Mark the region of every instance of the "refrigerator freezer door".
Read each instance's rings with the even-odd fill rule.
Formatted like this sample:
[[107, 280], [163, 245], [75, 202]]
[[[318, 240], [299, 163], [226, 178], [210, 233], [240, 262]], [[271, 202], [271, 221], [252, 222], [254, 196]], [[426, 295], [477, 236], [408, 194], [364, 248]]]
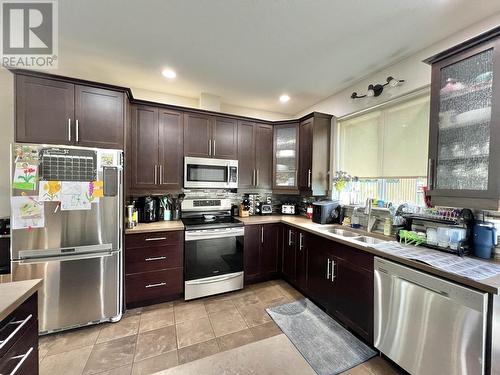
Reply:
[[85, 325], [115, 318], [119, 320], [121, 312], [120, 261], [121, 252], [116, 251], [97, 254], [73, 255], [56, 258], [49, 258], [12, 262], [12, 276], [14, 281], [39, 278], [44, 280], [43, 288], [39, 290], [39, 331], [43, 333]]

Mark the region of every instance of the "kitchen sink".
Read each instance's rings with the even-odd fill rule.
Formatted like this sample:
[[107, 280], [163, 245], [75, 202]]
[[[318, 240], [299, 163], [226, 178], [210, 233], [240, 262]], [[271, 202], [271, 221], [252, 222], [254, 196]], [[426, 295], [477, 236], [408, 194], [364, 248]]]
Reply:
[[369, 244], [377, 244], [382, 243], [387, 241], [379, 239], [378, 238], [363, 236], [356, 238], [353, 240]]
[[345, 237], [359, 237], [360, 235], [360, 234], [342, 229], [329, 229], [331, 230], [327, 230], [331, 233]]

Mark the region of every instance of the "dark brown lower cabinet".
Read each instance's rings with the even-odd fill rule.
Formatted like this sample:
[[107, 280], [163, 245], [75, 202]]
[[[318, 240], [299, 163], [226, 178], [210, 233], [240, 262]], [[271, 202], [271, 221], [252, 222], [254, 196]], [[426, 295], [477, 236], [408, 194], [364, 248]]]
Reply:
[[341, 321], [360, 336], [372, 344], [373, 338], [373, 271], [369, 271], [340, 258], [336, 258], [334, 266], [334, 289], [333, 300], [328, 309]]
[[244, 262], [245, 282], [250, 283], [274, 278], [279, 274], [280, 264], [279, 265], [282, 233], [282, 225], [278, 223], [275, 224], [251, 225], [245, 227]]
[[310, 249], [308, 252], [308, 273], [307, 288], [309, 297], [326, 309], [329, 305], [333, 294], [334, 285], [331, 280], [331, 263], [332, 257], [331, 253], [328, 249], [329, 241], [320, 237], [309, 235]]
[[178, 231], [147, 233], [135, 234], [127, 234], [125, 240], [125, 300], [127, 308], [142, 306], [172, 300], [180, 297], [183, 291], [183, 231]]
[[287, 281], [304, 293], [307, 288], [307, 249], [309, 238], [308, 233], [291, 226], [284, 226], [282, 265], [282, 274]]
[[353, 247], [347, 246], [328, 239], [305, 232], [298, 231], [303, 235], [302, 244], [306, 259], [305, 263], [301, 260], [300, 245], [300, 241], [297, 247], [296, 273], [300, 274], [300, 268], [304, 263], [308, 269], [305, 273], [306, 287], [302, 286], [303, 280], [297, 277], [294, 285], [299, 288], [302, 292], [336, 319], [369, 343], [373, 344], [373, 256]]
[[261, 239], [260, 235], [262, 226], [260, 225], [251, 225], [245, 226], [244, 247], [244, 276], [246, 282], [256, 280], [260, 275], [260, 261], [261, 243]]
[[35, 293], [30, 297], [0, 323], [0, 341], [2, 344], [0, 347], [0, 374], [6, 374], [27, 375], [38, 374], [39, 367], [38, 352], [38, 344], [37, 293]]
[[307, 283], [308, 275], [307, 264], [308, 260], [307, 256], [310, 243], [311, 236], [306, 232], [298, 230], [296, 233], [296, 263], [295, 261], [296, 269], [295, 273], [296, 277], [296, 285], [301, 292], [307, 292]]
[[289, 283], [295, 284], [296, 278], [296, 247], [295, 243], [297, 235], [297, 231], [292, 227], [288, 226], [284, 226], [283, 233], [283, 242], [282, 265], [282, 275]]

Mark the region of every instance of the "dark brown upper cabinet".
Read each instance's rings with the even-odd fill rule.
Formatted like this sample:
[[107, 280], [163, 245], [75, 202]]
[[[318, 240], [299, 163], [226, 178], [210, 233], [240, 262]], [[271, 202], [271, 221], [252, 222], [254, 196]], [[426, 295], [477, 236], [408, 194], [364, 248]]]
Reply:
[[273, 169], [273, 190], [277, 191], [292, 192], [298, 192], [298, 165], [299, 143], [299, 123], [294, 122], [274, 126]]
[[159, 109], [159, 171], [158, 181], [162, 189], [171, 190], [178, 190], [182, 188], [183, 182], [182, 178], [183, 174], [183, 113], [164, 109]]
[[124, 104], [125, 97], [123, 93], [99, 88], [75, 85], [75, 144], [82, 146], [118, 149], [123, 148], [124, 138]]
[[310, 117], [302, 120], [299, 125], [299, 156], [298, 187], [301, 192], [319, 196], [327, 195], [329, 187], [330, 151], [330, 133], [332, 116], [318, 113], [313, 113]]
[[500, 192], [500, 27], [425, 60], [432, 65], [428, 176], [428, 186], [430, 190], [431, 202], [435, 205], [453, 206], [495, 210], [499, 210]]
[[72, 136], [74, 113], [74, 99], [75, 85], [70, 83], [35, 77], [22, 75], [15, 75], [16, 114], [15, 125], [15, 136], [16, 142], [59, 144], [64, 144], [69, 145], [74, 143], [74, 135]]
[[15, 138], [17, 142], [23, 142], [74, 145], [93, 147], [123, 149], [124, 139], [125, 107], [126, 96], [123, 92], [81, 85], [65, 81], [26, 75], [16, 74], [15, 78], [16, 94], [16, 115]]
[[312, 191], [312, 163], [313, 141], [313, 118], [310, 118], [303, 121], [299, 124], [299, 163], [298, 182], [299, 190], [304, 191]]
[[256, 178], [256, 184], [259, 189], [272, 189], [273, 157], [272, 158], [273, 143], [273, 126], [264, 124], [256, 124], [256, 154], [255, 158]]
[[228, 118], [222, 118], [216, 117], [213, 124], [212, 135], [213, 140], [212, 151], [212, 155], [214, 158], [235, 160], [238, 156], [238, 128], [236, 119]]
[[224, 159], [237, 159], [238, 153], [238, 149], [237, 120], [230, 118], [216, 117], [204, 114], [192, 113], [187, 112], [185, 116], [184, 137], [185, 141], [184, 150], [185, 156], [198, 157], [206, 157]]
[[256, 144], [255, 135], [255, 123], [247, 121], [240, 121], [238, 125], [238, 148], [239, 152], [238, 167], [238, 189], [253, 189], [256, 187], [255, 176], [255, 142]]
[[198, 157], [212, 157], [212, 135], [213, 117], [207, 115], [187, 112], [189, 113], [185, 113], [184, 136], [184, 152], [185, 156]]
[[150, 106], [134, 105], [132, 109], [131, 143], [131, 183], [130, 190], [140, 192], [151, 190], [158, 191], [165, 191], [180, 190], [182, 186], [183, 124], [183, 113]]
[[239, 158], [239, 174], [239, 189], [271, 189], [272, 185], [272, 158], [273, 136], [273, 129], [272, 125], [263, 124], [246, 121], [240, 121], [238, 124], [238, 145], [237, 143]]
[[131, 189], [145, 189], [157, 187], [157, 167], [159, 159], [159, 141], [158, 108], [146, 106], [132, 106], [131, 111], [131, 150], [132, 154], [131, 163], [132, 168], [131, 173]]

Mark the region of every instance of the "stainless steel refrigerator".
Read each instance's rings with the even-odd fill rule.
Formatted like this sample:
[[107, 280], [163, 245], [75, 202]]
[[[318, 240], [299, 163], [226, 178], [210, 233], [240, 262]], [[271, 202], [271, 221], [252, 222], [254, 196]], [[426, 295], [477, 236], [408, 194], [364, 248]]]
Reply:
[[11, 242], [12, 276], [14, 281], [41, 278], [45, 281], [39, 293], [39, 329], [42, 334], [105, 321], [118, 321], [122, 316], [122, 270], [123, 152], [119, 150], [108, 150], [65, 146], [12, 144], [11, 204]]

